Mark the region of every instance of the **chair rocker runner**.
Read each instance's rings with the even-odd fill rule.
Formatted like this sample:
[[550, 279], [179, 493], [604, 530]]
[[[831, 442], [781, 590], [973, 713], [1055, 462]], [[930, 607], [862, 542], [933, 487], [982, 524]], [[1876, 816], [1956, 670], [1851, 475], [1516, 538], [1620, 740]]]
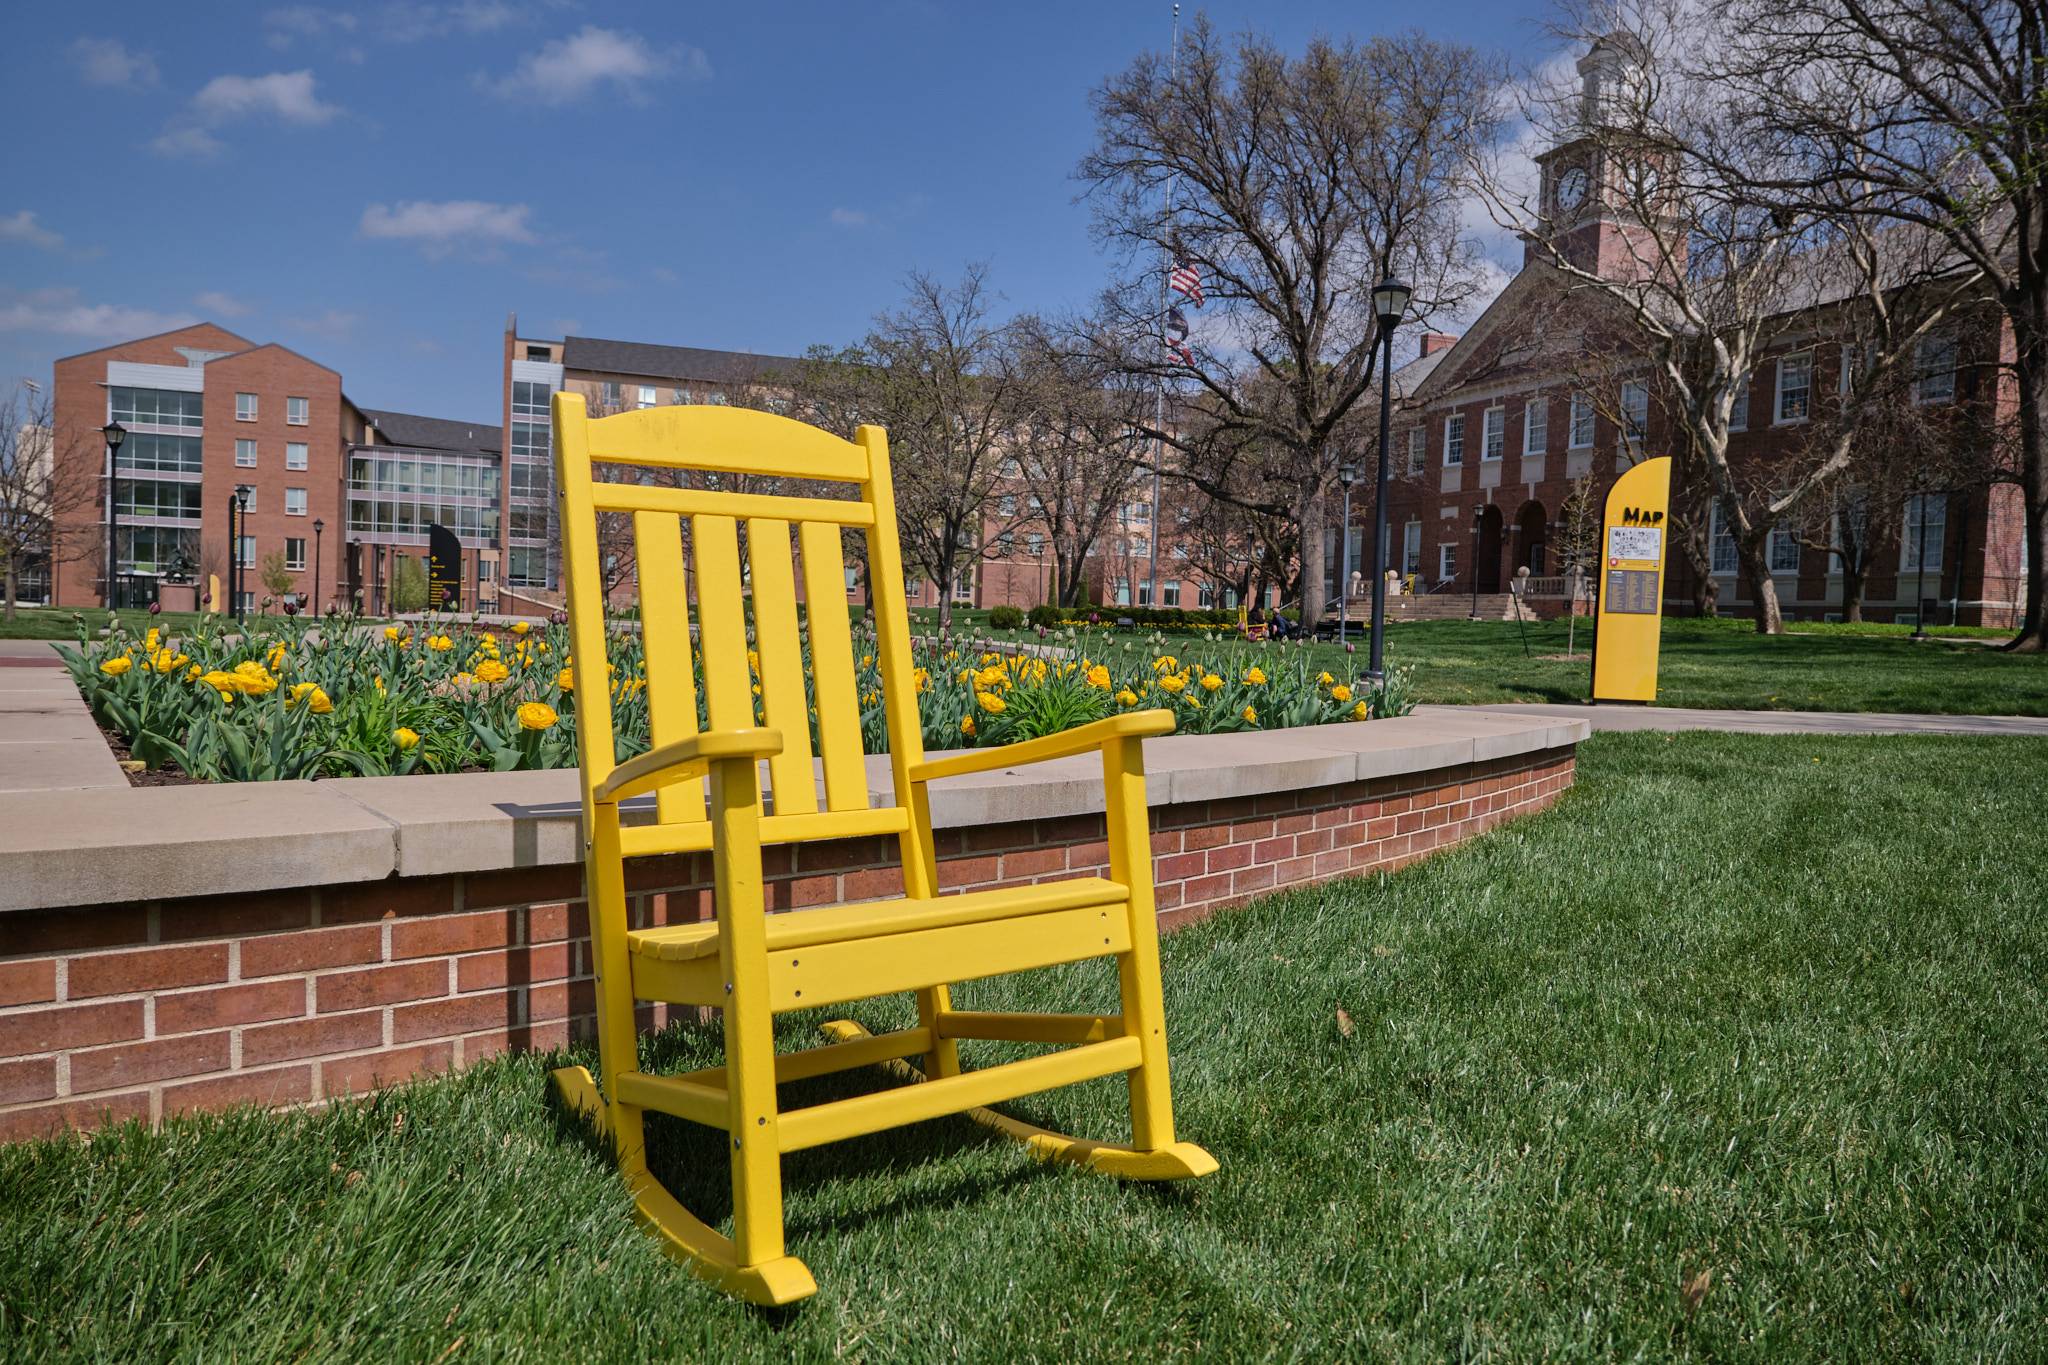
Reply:
[[[722, 406], [659, 406], [592, 421], [580, 395], [557, 393], [552, 412], [569, 594], [602, 1086], [581, 1066], [553, 1073], [566, 1100], [607, 1132], [641, 1219], [674, 1256], [721, 1289], [757, 1303], [784, 1304], [816, 1292], [809, 1269], [785, 1251], [780, 1170], [782, 1154], [961, 1111], [1053, 1158], [1131, 1179], [1188, 1179], [1217, 1169], [1207, 1151], [1174, 1138], [1141, 742], [1172, 729], [1170, 712], [1131, 712], [1027, 743], [926, 760], [922, 744], [885, 431], [864, 425], [853, 443], [782, 416]], [[1106, 789], [1109, 876], [939, 896], [927, 791], [931, 781], [1099, 750]], [[901, 842], [902, 897], [767, 915], [762, 875], [763, 844], [890, 834]], [[615, 763], [598, 532], [600, 514], [630, 520], [639, 587], [652, 749]], [[724, 1131], [730, 1138], [734, 1233], [729, 1240], [686, 1211], [647, 1169], [642, 1116], [649, 1108]], [[1117, 960], [1121, 1013], [1101, 1016], [994, 1013], [953, 1009], [948, 983], [1097, 957]], [[895, 805], [870, 807], [846, 594], [842, 533], [865, 530]], [[709, 849], [716, 921], [632, 930], [628, 926], [623, 859]], [[1127, 1076], [1131, 1135], [1128, 1145], [1068, 1138], [992, 1112], [986, 1105], [1115, 1073]], [[634, 1004], [641, 999], [721, 1008], [726, 1065], [680, 1076], [639, 1070]], [[914, 991], [918, 1024], [874, 1037], [848, 1021], [828, 1025], [823, 1046], [776, 1055], [774, 1013]], [[776, 1084], [883, 1062], [921, 1083], [787, 1111], [778, 1109]], [[1057, 1050], [985, 1069], [963, 1069], [956, 1044], [966, 1038], [1061, 1045]], [[716, 491], [731, 480], [641, 481], [649, 470], [741, 475], [806, 492]], [[620, 802], [654, 791], [655, 822], [621, 827]], [[682, 532], [687, 517], [696, 617], [693, 640]], [[759, 675], [750, 656], [744, 596], [750, 597]], [[808, 620], [800, 627], [796, 588], [799, 560]], [[705, 724], [700, 725], [694, 662], [701, 662]], [[809, 496], [821, 484], [852, 496]]]

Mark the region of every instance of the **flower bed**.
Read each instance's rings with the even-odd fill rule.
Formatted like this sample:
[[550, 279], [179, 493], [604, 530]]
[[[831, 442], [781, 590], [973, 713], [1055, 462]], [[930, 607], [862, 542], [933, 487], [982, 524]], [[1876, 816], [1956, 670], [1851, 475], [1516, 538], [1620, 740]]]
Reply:
[[[244, 624], [209, 621], [174, 644], [152, 627], [138, 637], [116, 618], [106, 635], [59, 651], [95, 717], [150, 769], [170, 767], [208, 781], [284, 780], [310, 777], [566, 767], [575, 764], [575, 697], [591, 679], [573, 658], [563, 625], [494, 629], [449, 620], [376, 628], [354, 619], [262, 618]], [[1403, 714], [1409, 709], [1405, 676], [1396, 671], [1382, 689], [1369, 691], [1310, 668], [1307, 655], [1283, 645], [1243, 644], [1179, 655], [1162, 652], [1160, 642], [1063, 631], [1040, 653], [1005, 653], [981, 644], [920, 637], [912, 643], [925, 746], [931, 750], [1002, 744], [1057, 732], [1124, 709], [1165, 706], [1175, 712], [1180, 731], [1197, 733], [1274, 729]], [[638, 630], [627, 628], [609, 634], [605, 684], [611, 692], [617, 757], [621, 761], [648, 748], [645, 664]], [[886, 729], [872, 624], [856, 627], [855, 646], [864, 744], [869, 752], [886, 751]]]

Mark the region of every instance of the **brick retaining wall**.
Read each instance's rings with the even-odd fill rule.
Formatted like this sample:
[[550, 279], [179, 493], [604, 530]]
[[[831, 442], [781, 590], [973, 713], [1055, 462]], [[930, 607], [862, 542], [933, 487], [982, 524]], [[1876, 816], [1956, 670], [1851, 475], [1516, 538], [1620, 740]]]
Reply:
[[[223, 895], [18, 911], [0, 918], [0, 1140], [246, 1102], [274, 1105], [319, 1101], [470, 1063], [508, 1049], [553, 1048], [590, 1033], [595, 1002], [580, 867], [553, 865]], [[1403, 865], [1554, 801], [1573, 781], [1574, 750], [1568, 745], [1392, 777], [1225, 799], [1154, 805], [1153, 842], [1162, 927], [1174, 928], [1264, 892]], [[938, 830], [942, 886], [948, 890], [1010, 885], [1107, 870], [1102, 816], [1077, 815]], [[766, 849], [770, 907], [781, 909], [900, 893], [895, 839], [859, 839]], [[644, 859], [628, 866], [635, 926], [703, 917], [709, 910], [709, 855]]]

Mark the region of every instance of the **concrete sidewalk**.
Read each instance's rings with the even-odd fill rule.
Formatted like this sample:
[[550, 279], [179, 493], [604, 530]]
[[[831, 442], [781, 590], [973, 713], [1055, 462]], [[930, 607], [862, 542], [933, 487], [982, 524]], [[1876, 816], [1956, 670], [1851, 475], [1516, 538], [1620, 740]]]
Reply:
[[1479, 711], [1524, 717], [1539, 716], [1586, 720], [1596, 732], [1682, 731], [1695, 730], [1765, 734], [1961, 734], [2048, 738], [2048, 718], [2028, 717], [1696, 709], [1611, 704], [1600, 706], [1560, 704], [1490, 704], [1455, 707], [1418, 706], [1418, 713], [1440, 710]]

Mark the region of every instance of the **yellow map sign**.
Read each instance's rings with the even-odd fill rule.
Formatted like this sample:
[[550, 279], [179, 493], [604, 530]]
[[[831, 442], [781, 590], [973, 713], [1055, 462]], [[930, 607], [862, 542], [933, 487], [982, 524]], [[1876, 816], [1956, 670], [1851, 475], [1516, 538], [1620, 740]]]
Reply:
[[1640, 462], [1619, 477], [1606, 498], [1597, 575], [1598, 600], [1593, 665], [1592, 700], [1651, 702], [1656, 698], [1665, 555], [1668, 547], [1671, 458], [1663, 457]]

